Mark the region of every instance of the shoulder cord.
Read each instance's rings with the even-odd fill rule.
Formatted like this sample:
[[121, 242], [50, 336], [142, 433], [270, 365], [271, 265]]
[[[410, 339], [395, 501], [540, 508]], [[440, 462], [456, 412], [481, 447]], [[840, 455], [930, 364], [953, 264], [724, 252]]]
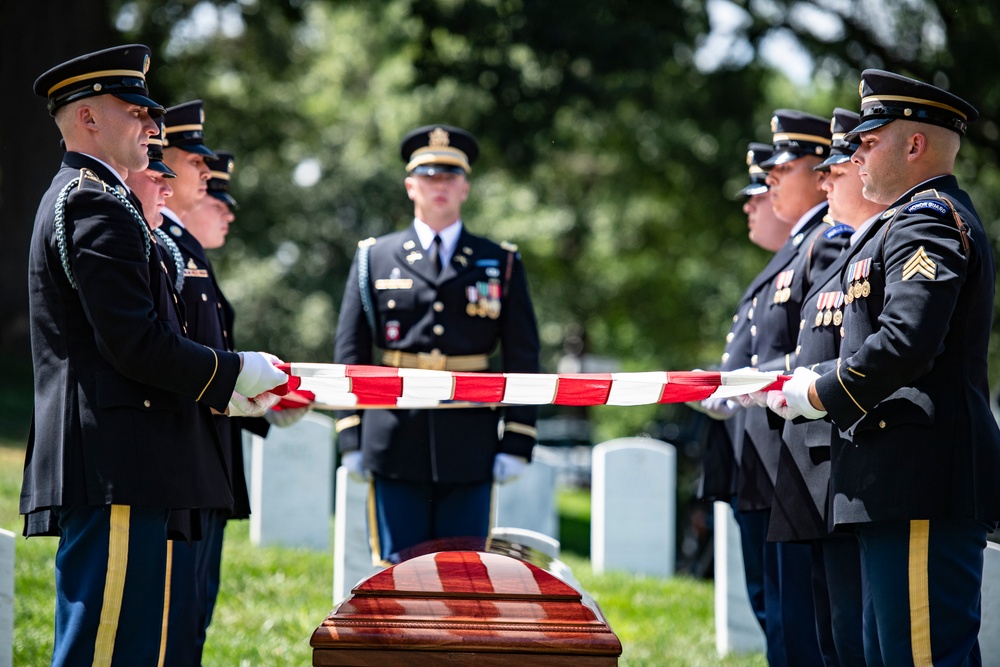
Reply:
[[[60, 191], [55, 204], [54, 230], [61, 263], [71, 287], [76, 291], [78, 287], [70, 268], [65, 227], [65, 208], [66, 200], [71, 190], [80, 185], [80, 178], [78, 177], [71, 181]], [[105, 188], [105, 192], [111, 193], [123, 204], [143, 230], [146, 232], [143, 237], [145, 249], [145, 255], [148, 262], [150, 253], [150, 232], [145, 220], [126, 197], [113, 188]]]
[[361, 304], [374, 339], [375, 336], [375, 321], [372, 300], [369, 285], [369, 258], [370, 246], [366, 245], [359, 248], [358, 253], [358, 282]]
[[184, 261], [180, 249], [170, 236], [160, 228], [158, 227], [153, 230], [159, 239], [167, 248], [172, 255], [177, 272], [177, 276], [175, 282], [175, 288], [178, 293], [181, 293], [184, 282]]

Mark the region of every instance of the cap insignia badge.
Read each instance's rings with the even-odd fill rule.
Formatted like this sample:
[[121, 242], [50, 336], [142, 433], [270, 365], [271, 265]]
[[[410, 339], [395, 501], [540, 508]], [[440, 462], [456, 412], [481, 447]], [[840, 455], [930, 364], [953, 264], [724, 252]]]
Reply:
[[441, 128], [439, 127], [429, 133], [429, 147], [447, 147], [450, 143], [449, 133]]

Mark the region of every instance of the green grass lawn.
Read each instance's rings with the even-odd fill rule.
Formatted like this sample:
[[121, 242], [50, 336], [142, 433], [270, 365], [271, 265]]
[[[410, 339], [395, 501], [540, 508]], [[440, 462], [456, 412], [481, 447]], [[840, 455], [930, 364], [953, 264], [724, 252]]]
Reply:
[[[204, 662], [205, 666], [311, 665], [309, 637], [331, 609], [332, 583], [332, 553], [278, 548], [256, 548], [249, 543], [248, 521], [237, 521], [227, 527], [220, 597], [208, 635]], [[565, 491], [560, 494], [563, 559], [600, 606], [623, 645], [621, 667], [698, 666], [762, 667], [767, 664], [762, 654], [718, 658], [715, 649], [712, 582], [679, 577], [666, 579], [619, 574], [594, 575], [589, 564], [589, 496], [585, 491]], [[19, 539], [16, 546], [15, 589], [14, 666], [48, 665], [52, 639], [54, 592], [53, 561], [56, 545], [55, 538]], [[0, 526], [19, 535], [21, 528], [17, 510], [23, 452], [21, 441], [0, 438]]]

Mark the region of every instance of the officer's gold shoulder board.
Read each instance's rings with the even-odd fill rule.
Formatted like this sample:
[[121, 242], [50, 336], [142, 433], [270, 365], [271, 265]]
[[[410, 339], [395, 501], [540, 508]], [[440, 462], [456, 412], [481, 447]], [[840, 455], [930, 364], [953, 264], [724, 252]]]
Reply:
[[374, 237], [369, 237], [358, 242], [358, 247], [361, 248], [369, 247], [375, 245], [377, 241]]
[[503, 241], [498, 245], [503, 249], [509, 252], [517, 252], [519, 247], [515, 244], [507, 241]]

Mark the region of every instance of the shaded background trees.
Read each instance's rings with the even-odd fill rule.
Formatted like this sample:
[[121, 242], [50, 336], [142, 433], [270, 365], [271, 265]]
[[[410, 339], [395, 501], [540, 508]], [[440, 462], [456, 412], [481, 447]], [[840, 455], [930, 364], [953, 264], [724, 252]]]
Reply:
[[[404, 193], [397, 140], [411, 127], [437, 121], [468, 127], [483, 143], [464, 220], [477, 232], [519, 243], [529, 270], [543, 338], [545, 371], [553, 371], [567, 350], [616, 360], [623, 370], [684, 369], [715, 363], [735, 300], [767, 257], [748, 242], [740, 204], [729, 196], [743, 181], [746, 142], [769, 139], [768, 122], [774, 107], [797, 107], [827, 116], [834, 106], [856, 108], [859, 73], [865, 67], [886, 67], [951, 88], [977, 105], [985, 118], [973, 125], [957, 171], [973, 195], [992, 238], [997, 239], [1000, 133], [991, 112], [1000, 104], [1000, 87], [989, 54], [996, 52], [999, 8], [986, 0], [789, 1], [669, 0], [238, 0], [104, 0], [86, 7], [63, 0], [40, 3], [4, 3], [0, 10], [4, 104], [0, 109], [0, 213], [6, 240], [0, 247], [0, 353], [8, 360], [26, 357], [25, 255], [35, 206], [59, 160], [57, 134], [29, 85], [42, 70], [70, 56], [117, 43], [149, 43], [155, 54], [149, 77], [153, 97], [168, 105], [204, 98], [208, 144], [237, 154], [233, 190], [241, 206], [225, 249], [212, 253], [226, 292], [237, 307], [239, 346], [268, 349], [294, 360], [329, 361], [340, 296], [357, 240], [408, 225], [413, 210]], [[600, 410], [607, 435], [641, 431], [662, 409]]]

